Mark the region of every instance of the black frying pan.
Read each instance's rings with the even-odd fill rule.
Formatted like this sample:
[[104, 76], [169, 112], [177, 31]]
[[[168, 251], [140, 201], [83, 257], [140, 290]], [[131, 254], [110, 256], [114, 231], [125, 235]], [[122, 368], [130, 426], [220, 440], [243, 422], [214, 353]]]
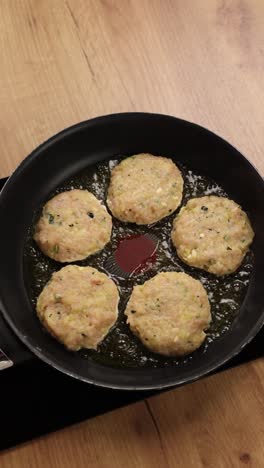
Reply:
[[[102, 117], [79, 124], [63, 131], [42, 145], [26, 158], [9, 179], [0, 196], [1, 241], [0, 246], [0, 286], [1, 308], [5, 318], [13, 330], [25, 345], [42, 360], [61, 371], [83, 381], [107, 387], [122, 389], [154, 389], [178, 385], [192, 381], [211, 372], [238, 353], [258, 332], [264, 321], [264, 289], [263, 285], [264, 271], [264, 233], [263, 224], [264, 202], [264, 182], [252, 165], [233, 147], [213, 133], [194, 124], [168, 116], [140, 113], [126, 113]], [[27, 292], [23, 267], [23, 254], [25, 241], [34, 211], [47, 199], [57, 186], [74, 174], [87, 167], [120, 154], [127, 155], [146, 152], [168, 156], [200, 173], [211, 177], [225, 189], [229, 196], [238, 202], [249, 214], [256, 236], [253, 246], [254, 258], [254, 267], [247, 293], [239, 314], [228, 332], [212, 343], [207, 353], [202, 353], [186, 366], [177, 368], [173, 367], [121, 369], [107, 366], [85, 359], [78, 353], [70, 353], [44, 332], [32, 308]]]

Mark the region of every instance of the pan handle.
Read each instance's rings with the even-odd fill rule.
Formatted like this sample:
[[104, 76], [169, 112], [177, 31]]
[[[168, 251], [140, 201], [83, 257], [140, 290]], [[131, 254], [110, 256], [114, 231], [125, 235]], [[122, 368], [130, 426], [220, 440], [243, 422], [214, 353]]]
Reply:
[[8, 358], [6, 354], [0, 349], [0, 371], [10, 367], [14, 364], [12, 360]]
[[15, 365], [15, 367], [32, 359], [32, 355], [22, 343], [15, 335], [8, 325], [3, 316], [0, 309], [0, 372]]
[[[8, 344], [5, 337], [6, 337], [7, 327], [0, 311], [0, 341], [1, 347], [7, 350], [9, 349]], [[5, 353], [9, 351], [4, 352], [0, 347], [0, 371], [8, 368], [13, 366], [14, 363], [13, 363], [12, 359], [7, 356], [8, 355]], [[8, 336], [9, 334], [10, 333], [8, 329]]]
[[[1, 348], [0, 349], [0, 371], [13, 366], [13, 361], [8, 357], [7, 356]], [[0, 179], [1, 180], [0, 185], [1, 185], [0, 190], [1, 190], [7, 180], [7, 178], [3, 179]], [[3, 324], [1, 323], [0, 323], [1, 326]], [[1, 330], [0, 333], [1, 335]], [[1, 312], [0, 314], [1, 316]]]

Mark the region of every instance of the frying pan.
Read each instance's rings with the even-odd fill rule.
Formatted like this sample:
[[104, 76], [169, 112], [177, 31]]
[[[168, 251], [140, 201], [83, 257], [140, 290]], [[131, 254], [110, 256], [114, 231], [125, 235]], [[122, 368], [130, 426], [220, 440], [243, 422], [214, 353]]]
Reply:
[[[63, 131], [50, 139], [39, 147], [24, 160], [9, 179], [0, 195], [1, 240], [0, 245], [0, 289], [1, 307], [5, 319], [22, 342], [38, 357], [55, 368], [82, 381], [111, 388], [135, 390], [154, 389], [180, 385], [197, 379], [211, 372], [238, 353], [255, 335], [260, 329], [264, 321], [264, 289], [263, 285], [264, 271], [264, 233], [263, 224], [264, 202], [264, 182], [254, 167], [232, 146], [211, 132], [197, 125], [170, 116], [142, 113], [124, 113], [101, 117], [78, 124]], [[138, 368], [115, 368], [85, 359], [78, 353], [71, 353], [44, 332], [34, 312], [27, 293], [26, 278], [23, 268], [23, 253], [26, 236], [35, 210], [46, 200], [59, 184], [78, 172], [89, 166], [114, 157], [119, 154], [127, 155], [145, 152], [164, 155], [184, 164], [197, 172], [213, 179], [237, 202], [248, 212], [256, 235], [253, 245], [254, 265], [247, 293], [239, 313], [229, 330], [210, 345], [208, 351], [182, 367]]]

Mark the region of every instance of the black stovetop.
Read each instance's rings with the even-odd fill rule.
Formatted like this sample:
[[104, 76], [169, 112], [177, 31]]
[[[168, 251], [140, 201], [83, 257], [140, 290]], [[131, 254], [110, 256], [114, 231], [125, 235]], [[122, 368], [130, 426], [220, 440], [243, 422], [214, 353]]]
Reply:
[[[0, 414], [1, 424], [0, 450], [4, 449], [44, 434], [84, 420], [153, 395], [159, 392], [147, 391], [138, 392], [113, 390], [97, 387], [78, 381], [59, 372], [43, 363], [30, 353], [19, 341], [7, 326], [0, 311], [0, 347], [15, 364], [10, 368], [0, 371], [0, 382], [1, 410]], [[223, 367], [218, 370], [218, 372], [264, 356], [263, 344], [264, 336], [264, 329], [262, 329], [251, 343], [237, 356]], [[5, 181], [0, 179], [0, 190]]]
[[[13, 367], [0, 371], [1, 417], [1, 425], [0, 450], [4, 449], [44, 434], [84, 420], [153, 395], [159, 392], [150, 391], [138, 392], [112, 390], [93, 386], [76, 380], [63, 374], [38, 360], [11, 334], [10, 330], [6, 333], [6, 325], [0, 313], [1, 346], [15, 363]], [[264, 329], [262, 329], [252, 342], [237, 356], [226, 365], [218, 370], [221, 371], [264, 356], [263, 348]]]

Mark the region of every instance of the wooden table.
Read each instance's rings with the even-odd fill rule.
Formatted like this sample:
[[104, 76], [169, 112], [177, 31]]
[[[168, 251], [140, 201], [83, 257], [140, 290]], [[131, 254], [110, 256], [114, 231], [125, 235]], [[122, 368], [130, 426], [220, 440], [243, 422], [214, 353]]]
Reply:
[[[0, 101], [1, 107], [0, 138], [1, 176], [8, 175], [31, 150], [54, 133], [78, 121], [102, 114], [124, 111], [152, 111], [176, 115], [208, 127], [228, 140], [250, 159], [264, 175], [263, 87], [264, 69], [264, 0], [0, 0]], [[264, 467], [264, 360], [255, 362], [83, 423], [14, 449], [0, 455], [0, 468], [77, 467], [151, 468], [176, 467], [196, 468], [203, 467], [225, 468], [245, 466]]]

